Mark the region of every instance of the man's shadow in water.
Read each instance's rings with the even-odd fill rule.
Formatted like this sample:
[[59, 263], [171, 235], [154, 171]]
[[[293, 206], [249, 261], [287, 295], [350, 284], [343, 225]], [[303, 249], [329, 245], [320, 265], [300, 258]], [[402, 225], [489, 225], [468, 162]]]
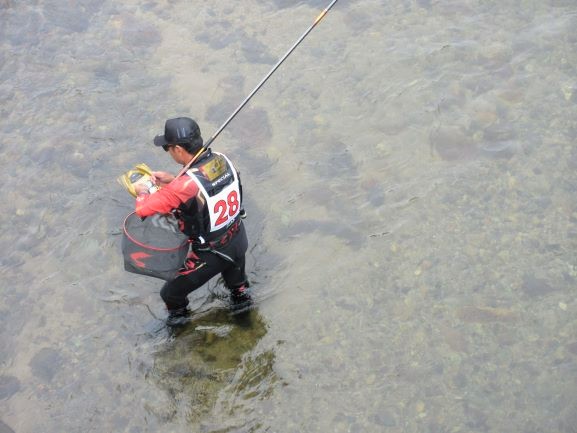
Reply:
[[269, 351], [253, 356], [247, 356], [267, 333], [266, 321], [259, 312], [258, 305], [275, 293], [271, 283], [281, 258], [270, 254], [267, 247], [261, 241], [265, 221], [265, 217], [247, 193], [247, 210], [249, 214], [245, 221], [249, 238], [249, 249], [246, 256], [248, 277], [250, 284], [252, 303], [232, 310], [228, 293], [221, 278], [212, 281], [189, 295], [191, 316], [182, 327], [168, 328], [160, 317], [155, 319], [156, 336], [165, 335], [153, 355], [153, 365], [145, 376], [153, 380], [158, 388], [165, 392], [164, 402], [147, 406], [150, 412], [155, 414], [161, 423], [169, 423], [184, 418], [197, 425], [200, 419], [209, 417], [217, 401], [221, 390], [239, 380], [238, 388], [244, 389], [254, 382], [255, 378], [265, 383], [274, 383], [274, 351]]
[[[151, 412], [156, 414], [161, 422], [171, 422], [179, 418], [185, 417], [196, 423], [201, 418], [210, 414], [218, 398], [220, 391], [230, 384], [242, 364], [244, 356], [255, 348], [257, 344], [267, 331], [265, 323], [257, 309], [246, 309], [238, 313], [233, 313], [227, 308], [214, 308], [191, 319], [187, 324], [170, 332], [170, 337], [158, 346], [158, 350], [153, 354], [154, 364], [147, 373], [147, 377], [155, 382], [159, 389], [163, 390], [168, 401], [164, 401], [156, 407], [151, 407]], [[263, 380], [271, 373], [267, 370], [263, 371]]]

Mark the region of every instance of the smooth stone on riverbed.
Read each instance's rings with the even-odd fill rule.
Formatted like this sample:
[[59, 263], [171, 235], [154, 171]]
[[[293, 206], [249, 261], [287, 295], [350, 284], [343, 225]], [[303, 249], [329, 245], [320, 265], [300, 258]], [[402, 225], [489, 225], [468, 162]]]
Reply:
[[458, 314], [459, 318], [465, 322], [472, 323], [510, 322], [515, 321], [518, 315], [511, 310], [504, 308], [497, 308], [481, 306], [466, 306], [459, 309]]
[[16, 377], [7, 375], [2, 375], [0, 378], [0, 400], [8, 398], [20, 390], [20, 381]]
[[522, 291], [527, 295], [531, 297], [535, 297], [542, 296], [549, 294], [555, 291], [555, 288], [554, 288], [544, 280], [536, 277], [533, 275], [525, 274], [523, 280], [521, 287]]
[[449, 161], [462, 160], [473, 158], [477, 153], [477, 149], [471, 137], [466, 135], [462, 128], [456, 127], [448, 127], [442, 126], [431, 132], [430, 141], [432, 147], [442, 159]]
[[59, 371], [61, 367], [62, 360], [62, 356], [57, 350], [50, 348], [43, 348], [33, 357], [29, 364], [33, 374], [37, 377], [46, 381], [50, 382]]
[[76, 32], [84, 32], [89, 28], [91, 20], [102, 6], [104, 0], [71, 0], [67, 2], [63, 2], [59, 0], [46, 0], [44, 4], [43, 14], [47, 21], [53, 25], [61, 28], [67, 31]]

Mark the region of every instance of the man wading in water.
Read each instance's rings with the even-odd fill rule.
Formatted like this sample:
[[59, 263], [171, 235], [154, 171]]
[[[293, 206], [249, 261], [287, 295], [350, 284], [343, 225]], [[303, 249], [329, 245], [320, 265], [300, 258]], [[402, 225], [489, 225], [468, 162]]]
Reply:
[[168, 309], [167, 325], [176, 326], [184, 324], [189, 313], [187, 295], [201, 286], [217, 274], [221, 274], [230, 293], [233, 306], [245, 306], [251, 303], [245, 271], [245, 255], [248, 245], [246, 233], [242, 219], [244, 212], [242, 208], [242, 188], [239, 175], [232, 163], [225, 155], [206, 149], [199, 155], [195, 156], [203, 147], [203, 141], [198, 124], [190, 118], [180, 117], [166, 121], [164, 135], [155, 136], [154, 144], [163, 148], [179, 164], [185, 166], [197, 157], [187, 171], [177, 177], [165, 172], [153, 172], [152, 181], [161, 188], [151, 195], [147, 186], [140, 184], [136, 185], [136, 214], [141, 217], [148, 217], [157, 213], [164, 214], [173, 213], [179, 221], [180, 230], [190, 238], [191, 246], [185, 262], [174, 280], [166, 282], [159, 293]]

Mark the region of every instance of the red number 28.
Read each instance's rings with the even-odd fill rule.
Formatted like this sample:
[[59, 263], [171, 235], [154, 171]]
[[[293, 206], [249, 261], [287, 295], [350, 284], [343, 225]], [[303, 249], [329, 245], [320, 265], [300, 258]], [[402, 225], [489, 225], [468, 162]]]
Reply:
[[237, 212], [239, 208], [238, 196], [236, 191], [232, 190], [228, 195], [226, 200], [220, 200], [215, 204], [214, 209], [214, 213], [218, 213], [219, 215], [215, 223], [216, 227], [226, 222], [229, 218], [234, 216]]

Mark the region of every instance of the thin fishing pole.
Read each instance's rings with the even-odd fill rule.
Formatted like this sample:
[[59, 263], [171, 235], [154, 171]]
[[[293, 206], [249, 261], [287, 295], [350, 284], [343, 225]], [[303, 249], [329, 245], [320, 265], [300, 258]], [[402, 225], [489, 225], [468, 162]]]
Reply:
[[316, 26], [334, 5], [339, 0], [333, 0], [317, 17], [313, 23], [301, 36], [273, 67], [269, 72], [257, 85], [220, 127], [207, 141], [200, 150], [189, 163], [185, 165], [179, 174], [180, 175], [190, 167], [201, 153], [203, 153], [230, 122], [240, 111], [276, 70]]

